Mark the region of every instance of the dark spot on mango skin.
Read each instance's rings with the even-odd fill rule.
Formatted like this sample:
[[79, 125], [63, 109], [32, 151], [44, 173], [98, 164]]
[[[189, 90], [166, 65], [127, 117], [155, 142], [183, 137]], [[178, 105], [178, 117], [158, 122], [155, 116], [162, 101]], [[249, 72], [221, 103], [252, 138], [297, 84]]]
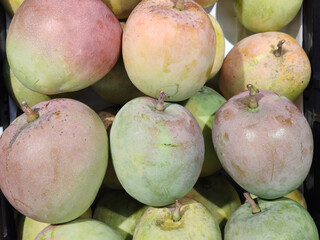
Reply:
[[238, 173], [242, 176], [245, 177], [245, 171], [241, 168], [239, 168], [241, 167], [232, 161], [231, 162], [231, 163], [233, 167], [236, 171]]
[[279, 115], [274, 118], [279, 122], [284, 125], [290, 126], [294, 125], [293, 124], [290, 118], [286, 118], [283, 116]]
[[227, 141], [229, 141], [229, 134], [227, 133], [224, 134], [224, 139]]
[[233, 111], [229, 109], [227, 109], [223, 111], [222, 114], [224, 120], [231, 120], [236, 117], [235, 116], [235, 115]]

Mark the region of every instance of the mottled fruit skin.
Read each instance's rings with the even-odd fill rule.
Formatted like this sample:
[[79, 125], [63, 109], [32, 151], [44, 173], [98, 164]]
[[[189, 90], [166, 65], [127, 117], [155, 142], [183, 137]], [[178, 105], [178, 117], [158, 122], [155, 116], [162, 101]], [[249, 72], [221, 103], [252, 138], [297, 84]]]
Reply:
[[44, 229], [34, 240], [69, 240], [73, 239], [82, 240], [123, 240], [123, 239], [118, 232], [105, 224], [99, 221], [92, 219], [80, 218], [73, 221], [66, 223], [58, 225], [51, 225]]
[[215, 31], [216, 43], [216, 50], [215, 54], [214, 63], [212, 67], [211, 71], [208, 78], [208, 81], [218, 74], [221, 68], [224, 60], [225, 54], [225, 41], [223, 29], [221, 27], [218, 21], [209, 13], [208, 12], [208, 16], [209, 16], [212, 23]]
[[[219, 77], [219, 88], [223, 96], [227, 99], [245, 90], [247, 84], [252, 84], [259, 88], [277, 92], [285, 96], [293, 101], [302, 93], [309, 83], [311, 74], [311, 66], [308, 57], [303, 49], [296, 40], [286, 33], [276, 32], [269, 32], [265, 33], [260, 33], [249, 36], [241, 40], [233, 47], [224, 60]], [[274, 51], [278, 48], [277, 45], [282, 40], [286, 40], [282, 47], [282, 53], [280, 57], [275, 56]]]
[[221, 233], [218, 224], [211, 214], [202, 204], [188, 198], [184, 198], [180, 200], [181, 207], [180, 212], [181, 219], [178, 221], [173, 221], [172, 217], [175, 206], [174, 204], [159, 208], [149, 207], [142, 216], [135, 230], [133, 240], [190, 240], [222, 240]]
[[203, 163], [204, 155], [204, 141], [201, 130], [196, 120], [187, 109], [180, 105], [165, 102], [163, 111], [156, 110], [156, 106], [159, 100], [147, 97], [140, 97], [130, 101], [120, 109], [115, 118], [111, 129], [110, 138], [111, 153], [116, 174], [123, 188], [133, 197], [137, 200], [147, 205], [154, 206], [163, 206], [169, 204], [182, 197], [190, 191], [196, 182], [200, 174]]
[[126, 71], [124, 65], [122, 57], [120, 57], [117, 62], [115, 66], [101, 79], [90, 87], [100, 96], [107, 101], [113, 104], [118, 105], [123, 105], [129, 101], [137, 97], [143, 96], [144, 94], [136, 88], [130, 80]]
[[260, 89], [256, 96], [259, 106], [256, 111], [248, 111], [248, 91], [240, 93], [227, 101], [217, 112], [214, 121], [212, 134], [214, 147], [223, 167], [236, 182], [243, 188], [249, 192], [262, 198], [271, 199], [277, 198], [285, 195], [298, 188], [307, 176], [312, 162], [313, 152], [313, 138], [310, 126], [301, 112], [289, 99], [274, 92]]
[[1, 151], [0, 160], [0, 186], [3, 193], [10, 203], [22, 214], [37, 221], [52, 223], [61, 223], [75, 219], [85, 212], [93, 202], [102, 183], [108, 163], [108, 137], [102, 121], [94, 111], [81, 102], [70, 99], [55, 99], [39, 103], [32, 108], [39, 113], [39, 118], [28, 124], [26, 114], [19, 115], [3, 133], [0, 139], [0, 147]]
[[2, 5], [7, 13], [12, 17], [20, 6], [24, 0], [0, 0], [1, 5]]
[[140, 218], [145, 211], [148, 207], [134, 199], [123, 190], [108, 190], [98, 202], [94, 212], [93, 218], [103, 222], [114, 229], [118, 231], [123, 238], [127, 240], [132, 239], [135, 228]]
[[259, 213], [252, 214], [252, 209], [247, 201], [233, 213], [226, 225], [224, 239], [227, 240], [245, 240], [252, 239], [256, 240], [275, 239], [281, 239], [300, 240], [302, 239], [315, 240], [319, 239], [317, 228], [312, 218], [306, 209], [296, 202], [290, 199], [285, 198], [282, 198], [270, 201], [258, 199], [258, 204], [261, 210]]
[[200, 178], [197, 182], [194, 187], [186, 196], [193, 199], [202, 204], [208, 209], [218, 223], [220, 227], [221, 231], [223, 231], [225, 224], [232, 214], [241, 204], [240, 198], [237, 192], [230, 182], [224, 177], [221, 174], [217, 173], [213, 175], [205, 178]]
[[50, 225], [49, 223], [45, 223], [33, 220], [33, 219], [26, 217], [23, 215], [19, 215], [17, 229], [17, 239], [20, 240], [34, 240], [37, 235], [45, 228]]
[[210, 19], [202, 7], [193, 1], [189, 0], [184, 1], [183, 10], [176, 8], [174, 0], [161, 0], [151, 1], [143, 0], [137, 5], [128, 18], [124, 28], [122, 46], [123, 59], [126, 70], [130, 79], [137, 88], [146, 95], [157, 98], [160, 91], [164, 91], [169, 96], [168, 101], [181, 101], [187, 99], [199, 90], [204, 85], [208, 78], [214, 62], [215, 50], [215, 33]]
[[221, 169], [221, 164], [214, 149], [212, 139], [212, 128], [213, 120], [217, 111], [226, 100], [226, 99], [217, 92], [210, 87], [204, 86], [201, 90], [196, 93], [183, 103], [184, 107], [189, 110], [196, 119], [202, 131], [204, 137], [205, 145], [205, 154], [204, 161], [201, 172], [200, 177], [204, 177], [209, 176]]
[[55, 0], [48, 1], [36, 0], [29, 0], [23, 2], [15, 14], [8, 30], [6, 45], [6, 51], [9, 64], [16, 77], [27, 87], [32, 90], [45, 94], [59, 94], [57, 93], [76, 91], [88, 87], [100, 79], [115, 65], [120, 53], [122, 29], [118, 20], [102, 1], [98, 0], [63, 1]]
[[233, 0], [233, 4], [236, 16], [240, 22], [244, 27], [253, 32], [258, 32], [277, 31], [281, 29], [291, 22], [297, 14], [301, 7], [303, 0], [280, 0], [282, 1], [274, 0]]

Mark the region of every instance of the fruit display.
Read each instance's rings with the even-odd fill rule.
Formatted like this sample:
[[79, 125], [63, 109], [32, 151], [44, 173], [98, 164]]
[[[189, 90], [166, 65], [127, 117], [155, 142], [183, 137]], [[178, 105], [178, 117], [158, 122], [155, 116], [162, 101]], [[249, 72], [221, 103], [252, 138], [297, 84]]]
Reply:
[[[309, 184], [316, 142], [302, 107], [302, 97], [310, 81], [312, 69], [307, 53], [302, 46], [299, 11], [302, 0], [294, 0], [283, 9], [280, 2], [258, 0], [261, 4], [255, 4], [250, 0], [128, 0], [0, 0], [0, 13], [6, 11], [5, 19], [6, 29], [1, 29], [0, 47], [4, 57], [0, 67], [0, 239], [35, 240], [51, 239], [120, 240], [189, 240], [296, 239], [319, 240], [316, 224], [310, 214], [312, 210], [309, 195], [305, 199], [304, 190]], [[282, 31], [251, 29], [249, 25], [265, 29], [261, 22], [253, 18], [256, 13], [261, 21], [266, 16], [269, 28], [274, 22]]]

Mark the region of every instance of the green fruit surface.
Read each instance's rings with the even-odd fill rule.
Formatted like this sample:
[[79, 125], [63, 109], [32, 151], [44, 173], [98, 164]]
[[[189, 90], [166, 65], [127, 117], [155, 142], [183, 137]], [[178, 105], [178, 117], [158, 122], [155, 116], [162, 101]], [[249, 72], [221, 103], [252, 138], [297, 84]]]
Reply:
[[36, 221], [30, 218], [23, 216], [25, 215], [20, 215], [19, 218], [17, 232], [18, 240], [34, 240], [37, 235], [45, 228], [51, 224]]
[[99, 201], [95, 209], [94, 213], [93, 218], [103, 222], [119, 232], [123, 238], [127, 240], [132, 239], [135, 228], [141, 216], [148, 207], [142, 204], [134, 199], [123, 190], [108, 190], [105, 194]]
[[252, 214], [252, 209], [248, 202], [245, 203], [235, 211], [227, 223], [225, 229], [225, 240], [270, 240], [299, 240], [303, 239], [307, 240], [318, 240], [319, 238], [316, 226], [312, 218], [306, 209], [296, 202], [290, 199], [284, 198], [270, 201], [258, 199], [258, 204], [261, 210], [259, 213]]
[[199, 202], [205, 206], [211, 213], [220, 225], [221, 230], [223, 229], [227, 221], [235, 210], [241, 205], [240, 197], [237, 192], [228, 180], [220, 174], [217, 173], [213, 175], [205, 178], [199, 179], [194, 187], [186, 196], [195, 200]]
[[129, 102], [120, 109], [115, 118], [110, 133], [110, 142], [112, 159], [117, 176], [124, 189], [133, 197], [137, 200], [147, 205], [154, 206], [162, 206], [173, 203], [176, 199], [180, 199], [191, 190], [199, 177], [203, 162], [204, 154], [204, 142], [201, 130], [195, 119], [187, 109], [178, 104], [164, 103], [164, 110], [160, 111], [156, 109], [158, 100], [147, 97], [139, 97]]
[[236, 15], [239, 20], [243, 25], [243, 26], [251, 31], [256, 32], [277, 31], [281, 29], [287, 25], [297, 14], [302, 4], [303, 0], [244, 0], [233, 0], [234, 7]]
[[172, 217], [175, 206], [174, 204], [166, 207], [158, 208], [150, 207], [142, 216], [135, 230], [133, 240], [210, 240], [221, 240], [221, 234], [218, 223], [216, 221], [207, 209], [201, 204], [191, 199], [185, 198], [180, 201], [181, 205], [180, 212], [181, 219], [177, 221], [173, 221]]
[[222, 104], [226, 102], [226, 99], [217, 92], [211, 88], [204, 86], [202, 89], [192, 96], [182, 105], [189, 110], [196, 119], [202, 131], [204, 137], [205, 143], [205, 156], [203, 166], [201, 172], [200, 177], [208, 176], [221, 169], [221, 164], [214, 149], [212, 138], [212, 129], [213, 121], [215, 114]]
[[123, 238], [113, 229], [105, 224], [101, 222], [96, 220], [83, 218], [78, 219], [64, 224], [56, 225], [51, 225], [44, 229], [34, 240], [123, 240]]
[[129, 101], [137, 97], [145, 95], [137, 89], [133, 84], [129, 78], [126, 71], [124, 66], [122, 57], [120, 57], [117, 62], [115, 66], [101, 79], [97, 82], [91, 86], [96, 93], [109, 102], [114, 104], [123, 105]]

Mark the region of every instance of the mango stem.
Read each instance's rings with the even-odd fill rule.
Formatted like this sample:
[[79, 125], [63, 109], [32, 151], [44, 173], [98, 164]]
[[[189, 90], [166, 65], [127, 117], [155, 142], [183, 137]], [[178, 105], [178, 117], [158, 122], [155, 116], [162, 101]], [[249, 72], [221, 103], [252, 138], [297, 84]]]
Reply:
[[282, 54], [282, 47], [285, 42], [284, 38], [283, 40], [279, 41], [277, 45], [278, 49], [274, 50], [274, 52], [273, 52], [276, 57], [280, 57]]
[[260, 208], [252, 198], [251, 199], [250, 193], [246, 192], [243, 194], [245, 198], [250, 205], [252, 209], [252, 214], [258, 213], [262, 211], [261, 210]]
[[160, 91], [160, 93], [156, 107], [157, 110], [160, 111], [164, 111], [164, 101], [165, 97], [168, 97], [168, 95], [167, 95], [162, 91]]
[[179, 10], [181, 11], [185, 9], [184, 0], [177, 0], [177, 2], [176, 2], [174, 7]]
[[256, 111], [258, 109], [259, 105], [256, 97], [256, 93], [259, 93], [259, 91], [256, 87], [251, 84], [248, 84], [247, 87], [248, 91], [249, 89], [248, 106], [247, 110], [252, 111]]
[[32, 110], [28, 105], [26, 101], [23, 101], [21, 105], [21, 107], [23, 111], [27, 116], [27, 121], [28, 123], [32, 122], [38, 118], [39, 116], [39, 114]]
[[180, 211], [181, 205], [177, 199], [175, 202], [175, 208], [173, 213], [172, 220], [175, 222], [179, 221], [181, 218]]

